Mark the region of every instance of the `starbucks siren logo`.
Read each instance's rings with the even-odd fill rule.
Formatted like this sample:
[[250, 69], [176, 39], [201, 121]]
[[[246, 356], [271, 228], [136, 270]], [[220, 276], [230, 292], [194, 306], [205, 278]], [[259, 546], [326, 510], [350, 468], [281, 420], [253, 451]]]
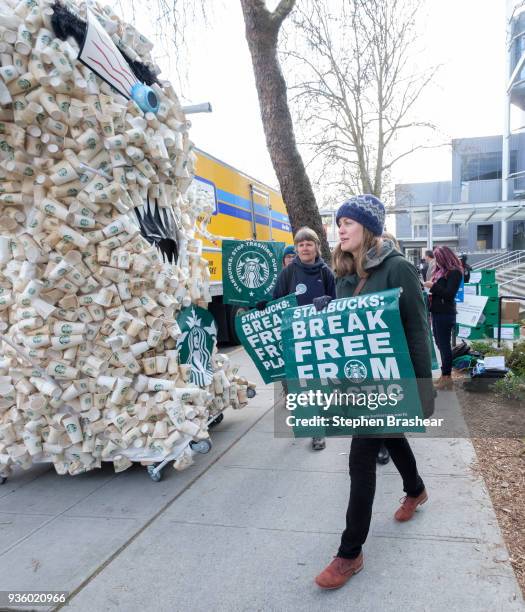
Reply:
[[258, 294], [265, 294], [271, 292], [276, 281], [279, 268], [279, 262], [274, 251], [273, 245], [258, 241], [244, 241], [235, 245], [226, 257], [225, 273], [233, 291], [239, 296], [246, 297], [246, 303], [249, 299], [248, 295], [252, 297]]
[[212, 357], [213, 349], [217, 336], [217, 328], [213, 317], [207, 310], [197, 307], [191, 306], [181, 312], [177, 320], [181, 329], [181, 333], [177, 339], [176, 347], [179, 351], [180, 363], [191, 365], [191, 382], [199, 386], [209, 385], [213, 378]]
[[365, 366], [361, 361], [357, 360], [350, 360], [345, 364], [344, 369], [344, 373], [347, 378], [356, 383], [361, 383], [366, 379], [367, 375], [367, 370]]
[[236, 270], [239, 281], [246, 287], [252, 289], [258, 288], [265, 284], [269, 276], [269, 263], [263, 255], [252, 251], [249, 251], [240, 257], [239, 258], [236, 265]]
[[295, 295], [301, 295], [306, 293], [307, 292], [307, 288], [305, 284], [301, 283], [299, 283], [296, 287]]

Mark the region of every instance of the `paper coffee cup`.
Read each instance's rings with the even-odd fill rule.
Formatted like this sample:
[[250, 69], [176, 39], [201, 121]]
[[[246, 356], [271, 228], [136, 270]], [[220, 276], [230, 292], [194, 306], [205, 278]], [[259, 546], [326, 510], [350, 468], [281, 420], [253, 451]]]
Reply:
[[156, 371], [158, 374], [162, 374], [166, 372], [167, 370], [168, 365], [169, 361], [168, 357], [162, 355], [158, 355], [155, 357], [156, 363]]
[[65, 350], [68, 348], [82, 344], [84, 340], [82, 335], [73, 334], [67, 335], [55, 336], [51, 338], [51, 345], [53, 349], [58, 350]]
[[168, 434], [167, 423], [164, 421], [157, 421], [155, 424], [154, 431], [152, 437], [155, 438], [159, 439], [163, 439], [167, 438]]
[[28, 452], [32, 456], [40, 455], [43, 451], [42, 442], [39, 436], [34, 435], [28, 432], [25, 432], [22, 439], [26, 447]]
[[128, 326], [126, 330], [126, 334], [129, 336], [133, 337], [137, 336], [140, 332], [145, 326], [144, 322], [137, 319], [133, 319]]
[[132, 382], [132, 379], [123, 377], [118, 378], [117, 382], [111, 395], [110, 400], [113, 404], [118, 405], [122, 404], [124, 400], [128, 390]]
[[189, 382], [191, 377], [191, 365], [185, 364], [179, 364], [179, 372], [181, 377], [184, 382]]
[[130, 350], [131, 352], [135, 357], [147, 351], [151, 348], [147, 341], [143, 341], [130, 345]]
[[128, 469], [132, 465], [132, 461], [128, 458], [124, 456], [120, 455], [121, 456], [115, 456], [113, 462], [115, 473], [119, 473]]
[[62, 423], [64, 427], [69, 438], [73, 444], [79, 443], [83, 441], [83, 436], [78, 417], [77, 415], [69, 415], [63, 418]]
[[175, 381], [167, 379], [151, 378], [148, 381], [148, 390], [154, 392], [164, 391], [168, 391], [175, 388]]
[[188, 435], [192, 437], [198, 437], [200, 430], [199, 426], [191, 421], [186, 420], [181, 424], [176, 427], [180, 432]]
[[46, 373], [51, 376], [58, 379], [75, 380], [78, 376], [78, 370], [70, 366], [66, 363], [58, 361], [50, 361], [46, 369]]
[[117, 451], [122, 450], [121, 447], [111, 440], [109, 440], [105, 446], [102, 452], [101, 456], [105, 459], [116, 453]]

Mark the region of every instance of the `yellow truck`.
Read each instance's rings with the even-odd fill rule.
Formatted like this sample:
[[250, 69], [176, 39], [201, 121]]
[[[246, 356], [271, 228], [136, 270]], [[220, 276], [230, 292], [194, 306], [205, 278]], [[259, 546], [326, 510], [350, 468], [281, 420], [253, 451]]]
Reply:
[[[290, 224], [285, 205], [280, 192], [257, 180], [203, 151], [196, 148], [197, 159], [194, 183], [194, 188], [205, 191], [207, 196], [214, 199], [215, 211], [207, 228], [210, 234], [242, 240], [252, 239], [282, 242], [289, 244], [293, 243]], [[234, 328], [234, 318], [240, 307], [223, 304], [221, 243], [214, 244], [208, 240], [203, 240], [203, 256], [208, 259], [211, 278], [212, 303], [208, 306], [216, 320], [218, 327], [218, 341], [238, 343]]]

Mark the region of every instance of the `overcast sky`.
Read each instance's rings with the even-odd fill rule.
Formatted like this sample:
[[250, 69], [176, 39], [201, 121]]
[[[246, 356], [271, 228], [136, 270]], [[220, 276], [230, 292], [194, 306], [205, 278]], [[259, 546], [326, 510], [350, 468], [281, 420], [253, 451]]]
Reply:
[[[452, 138], [498, 134], [502, 132], [504, 101], [505, 24], [504, 0], [427, 0], [424, 4], [424, 17], [421, 24], [424, 52], [418, 55], [421, 66], [442, 64], [434, 83], [421, 100], [418, 110], [418, 116], [439, 126], [434, 142], [448, 142]], [[191, 115], [192, 126], [191, 137], [197, 146], [266, 183], [277, 184], [265, 144], [249, 53], [244, 37], [244, 27], [239, 0], [208, 0], [205, 5], [211, 7], [207, 25], [197, 18], [188, 29], [188, 53], [186, 59], [188, 78], [184, 93], [186, 100], [195, 103], [209, 101], [213, 107], [213, 114]], [[394, 169], [394, 182], [412, 182], [451, 179], [450, 149], [444, 148], [416, 154], [401, 161]], [[140, 30], [151, 37], [155, 33], [149, 12], [145, 9], [139, 16], [137, 24]], [[176, 86], [175, 63], [159, 56], [159, 64]], [[162, 52], [160, 43], [156, 48]]]

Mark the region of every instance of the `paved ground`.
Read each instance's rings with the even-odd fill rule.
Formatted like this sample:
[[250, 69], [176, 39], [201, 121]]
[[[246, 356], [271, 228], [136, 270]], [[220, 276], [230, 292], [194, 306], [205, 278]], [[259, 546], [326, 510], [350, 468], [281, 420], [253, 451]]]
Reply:
[[[143, 611], [229, 610], [298, 610], [421, 611], [504, 612], [525, 609], [486, 489], [469, 468], [475, 453], [466, 439], [414, 439], [414, 449], [431, 498], [410, 523], [397, 525], [392, 517], [402, 493], [400, 479], [392, 465], [378, 468], [377, 492], [371, 533], [365, 549], [365, 569], [339, 592], [321, 592], [312, 580], [336, 551], [344, 520], [349, 486], [347, 470], [349, 439], [329, 440], [326, 451], [314, 454], [306, 441], [274, 438], [273, 389], [260, 385], [256, 399], [244, 411], [230, 411], [211, 435], [215, 446], [208, 455], [197, 455], [195, 465], [181, 474], [166, 468], [164, 481], [154, 484], [139, 466], [116, 476], [109, 465], [104, 470], [72, 478], [60, 477], [43, 464], [14, 477], [0, 489], [0, 590], [15, 589], [70, 590], [69, 610], [86, 612], [110, 610]], [[233, 354], [243, 373], [260, 381], [243, 350]], [[450, 409], [453, 394], [441, 394], [436, 413]]]

